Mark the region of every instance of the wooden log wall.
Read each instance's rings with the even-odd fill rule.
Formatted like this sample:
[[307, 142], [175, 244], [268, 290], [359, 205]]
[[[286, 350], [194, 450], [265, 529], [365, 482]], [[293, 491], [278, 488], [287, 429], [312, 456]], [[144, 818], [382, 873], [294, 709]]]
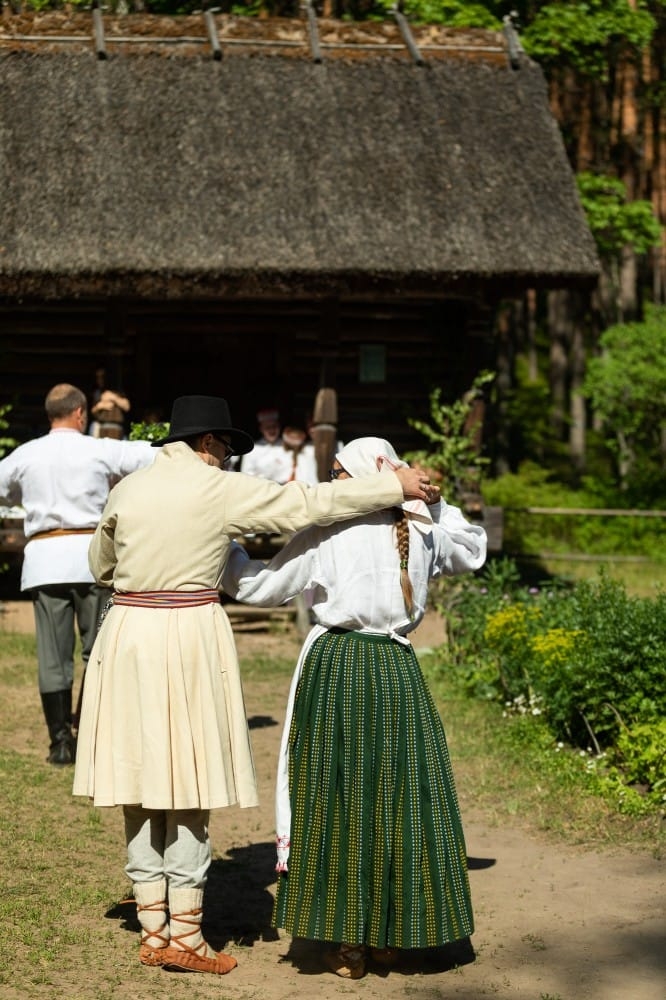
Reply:
[[[284, 423], [306, 424], [317, 390], [326, 383], [339, 391], [340, 435], [344, 441], [366, 433], [389, 437], [399, 450], [423, 446], [423, 439], [407, 426], [408, 416], [428, 417], [428, 392], [439, 384], [450, 401], [464, 392], [480, 369], [495, 364], [489, 311], [462, 299], [437, 302], [315, 300], [304, 302], [118, 302], [0, 305], [0, 402], [13, 404], [10, 432], [21, 441], [46, 431], [42, 400], [54, 383], [67, 380], [92, 394], [96, 367], [105, 366], [108, 386], [122, 388], [131, 400], [130, 422], [154, 415], [167, 420], [172, 399], [179, 394], [208, 393], [227, 397], [235, 424], [254, 434], [256, 410], [265, 406], [279, 406]], [[380, 381], [362, 381], [361, 364], [366, 352], [370, 358], [369, 377], [380, 375], [383, 358], [386, 376]]]

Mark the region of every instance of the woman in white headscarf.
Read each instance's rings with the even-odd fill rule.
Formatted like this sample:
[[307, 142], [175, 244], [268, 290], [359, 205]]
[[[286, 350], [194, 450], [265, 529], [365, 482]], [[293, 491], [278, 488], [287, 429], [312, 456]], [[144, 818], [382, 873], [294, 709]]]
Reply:
[[[468, 937], [473, 930], [464, 838], [443, 726], [407, 636], [423, 618], [430, 578], [480, 569], [486, 558], [485, 530], [466, 521], [459, 509], [439, 500], [428, 507], [420, 500], [328, 527], [312, 527], [299, 532], [269, 564], [249, 559], [240, 545], [233, 551], [222, 582], [225, 590], [241, 601], [272, 607], [311, 587], [316, 623], [303, 645], [292, 684], [278, 767], [276, 813], [279, 874], [273, 922], [294, 936], [336, 943], [325, 955], [329, 968], [347, 979], [364, 975], [368, 950], [377, 962], [395, 961], [399, 949], [432, 947]], [[403, 465], [388, 440], [370, 437], [354, 440], [336, 455], [330, 475], [333, 480], [382, 473]]]

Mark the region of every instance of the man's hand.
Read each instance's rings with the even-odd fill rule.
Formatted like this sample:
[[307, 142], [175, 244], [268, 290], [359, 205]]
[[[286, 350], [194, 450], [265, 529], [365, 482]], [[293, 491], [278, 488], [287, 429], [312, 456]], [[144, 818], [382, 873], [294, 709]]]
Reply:
[[428, 505], [437, 502], [440, 498], [440, 493], [439, 488], [431, 485], [430, 480], [423, 470], [408, 468], [410, 467], [400, 467], [394, 471], [399, 478], [403, 491], [403, 496], [405, 500], [419, 499], [425, 501]]

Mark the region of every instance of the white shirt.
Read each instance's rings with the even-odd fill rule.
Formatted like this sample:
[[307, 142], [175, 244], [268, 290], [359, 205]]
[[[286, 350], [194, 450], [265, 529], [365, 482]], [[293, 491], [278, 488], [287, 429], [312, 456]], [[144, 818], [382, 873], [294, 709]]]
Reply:
[[294, 469], [294, 451], [285, 447], [281, 437], [271, 443], [262, 438], [255, 442], [253, 450], [242, 457], [240, 471], [250, 475], [259, 476], [284, 484], [292, 479], [317, 486], [318, 481], [314, 451], [304, 447], [296, 458], [296, 465]]
[[279, 605], [307, 588], [313, 588], [312, 610], [317, 621], [324, 626], [403, 636], [415, 628], [424, 616], [430, 578], [479, 569], [486, 559], [486, 534], [483, 528], [466, 520], [459, 509], [442, 502], [428, 508], [433, 520], [432, 525], [409, 519], [410, 543], [409, 574], [413, 590], [414, 604], [412, 619], [407, 615], [401, 588], [395, 526], [392, 511], [381, 511], [355, 520], [326, 527], [311, 527], [298, 532], [267, 565], [260, 560], [250, 560], [241, 545], [235, 545], [222, 580], [225, 591], [238, 600], [265, 606]]
[[157, 451], [147, 442], [133, 442], [93, 438], [69, 428], [58, 428], [17, 448], [0, 462], [0, 500], [21, 505], [25, 511], [24, 530], [27, 539], [22, 570], [21, 590], [50, 584], [95, 582], [88, 566], [89, 534], [57, 536], [30, 541], [31, 536], [39, 532], [60, 528], [95, 528], [112, 487], [118, 480], [153, 461]]

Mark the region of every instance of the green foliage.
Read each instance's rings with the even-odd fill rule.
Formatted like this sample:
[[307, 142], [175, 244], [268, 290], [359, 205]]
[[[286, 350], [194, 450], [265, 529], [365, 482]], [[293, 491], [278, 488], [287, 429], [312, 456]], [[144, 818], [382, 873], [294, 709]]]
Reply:
[[570, 66], [585, 76], [604, 81], [608, 79], [611, 67], [621, 58], [636, 57], [649, 45], [656, 28], [656, 22], [643, 0], [638, 0], [634, 6], [626, 0], [556, 0], [541, 7], [522, 34], [522, 41], [527, 53], [546, 66], [557, 64]]
[[17, 440], [9, 436], [5, 436], [2, 432], [7, 431], [10, 425], [7, 419], [6, 419], [12, 408], [11, 404], [0, 405], [0, 459], [18, 444]]
[[488, 464], [488, 459], [480, 455], [476, 441], [479, 423], [474, 418], [475, 405], [481, 396], [483, 387], [494, 379], [494, 373], [483, 371], [474, 380], [470, 389], [459, 399], [450, 404], [441, 403], [442, 388], [435, 388], [430, 395], [430, 409], [431, 423], [411, 418], [407, 422], [430, 442], [430, 448], [409, 452], [404, 456], [407, 461], [424, 466], [436, 473], [447, 495], [459, 498], [464, 493], [478, 488], [481, 470]]
[[485, 639], [486, 618], [504, 605], [510, 594], [519, 586], [520, 575], [514, 562], [509, 559], [503, 558], [488, 562], [480, 576], [468, 575], [440, 579], [432, 588], [434, 606], [442, 614], [447, 626], [447, 652], [458, 669], [458, 676], [466, 693], [489, 700], [497, 699], [500, 693], [498, 672], [494, 660], [487, 655], [487, 645]]
[[663, 667], [666, 657], [666, 593], [661, 592], [654, 598], [629, 597], [623, 586], [600, 573], [595, 581], [581, 581], [571, 588], [553, 584], [528, 588], [518, 583], [515, 568], [506, 559], [496, 567], [489, 566], [482, 576], [443, 583], [438, 606], [448, 618], [449, 653], [469, 693], [504, 700], [507, 712], [542, 719], [554, 737], [597, 756], [610, 747], [626, 782], [642, 781], [654, 796], [662, 796], [665, 786], [662, 724], [666, 711], [666, 683]]
[[129, 440], [143, 440], [151, 442], [161, 440], [168, 436], [170, 426], [168, 422], [136, 422], [131, 424], [129, 436]]
[[[497, 6], [494, 4], [470, 3], [465, 0], [404, 0], [400, 8], [412, 23], [438, 24], [456, 27], [481, 28], [493, 30], [501, 29], [501, 23], [488, 8]], [[385, 11], [387, 16], [395, 5], [395, 0], [378, 0], [377, 6]]]
[[626, 781], [644, 786], [658, 793], [666, 802], [666, 719], [662, 718], [656, 721], [636, 724], [621, 729], [615, 748], [614, 761]]
[[[457, 27], [471, 27], [493, 29], [501, 28], [501, 23], [492, 11], [501, 3], [469, 3], [464, 0], [405, 0], [401, 7], [405, 15], [414, 23], [445, 24]], [[236, 16], [296, 16], [300, 8], [294, 0], [242, 0], [238, 2], [219, 3], [219, 8]], [[335, 16], [356, 20], [389, 18], [395, 0], [344, 0], [336, 5]], [[150, 13], [176, 15], [201, 11], [201, 4], [193, 0], [145, 0], [145, 10]], [[39, 11], [60, 6], [59, 0], [27, 0], [27, 8]], [[74, 9], [90, 9], [90, 0], [69, 0]], [[110, 0], [105, 6], [112, 11], [117, 11], [122, 5], [121, 0]], [[133, 11], [134, 7], [130, 0], [129, 9]]]
[[464, 766], [467, 786], [473, 787], [476, 804], [500, 823], [502, 817], [519, 815], [524, 822], [578, 843], [613, 842], [620, 830], [631, 831], [633, 836], [644, 830], [653, 849], [658, 850], [658, 840], [662, 837], [661, 822], [662, 803], [642, 788], [634, 788], [622, 780], [622, 773], [609, 765], [609, 756], [571, 747], [555, 739], [542, 714], [510, 709], [495, 702], [467, 697], [461, 689], [458, 673], [446, 660], [446, 649], [438, 656], [423, 657], [422, 666], [437, 702], [443, 702], [447, 729], [459, 767]]
[[618, 477], [623, 488], [629, 488], [628, 476], [639, 477], [641, 488], [654, 477], [663, 484], [662, 436], [666, 425], [666, 307], [647, 305], [644, 322], [613, 325], [603, 333], [600, 340], [601, 354], [589, 360], [583, 390], [597, 413], [603, 420], [607, 445], [618, 459]]
[[626, 202], [626, 186], [621, 180], [605, 175], [596, 175], [585, 171], [577, 175], [579, 195], [601, 257], [617, 256], [624, 247], [631, 246], [637, 254], [645, 254], [650, 248], [660, 243], [662, 228], [649, 201], [641, 200]]
[[564, 552], [613, 557], [617, 555], [646, 556], [666, 560], [666, 536], [661, 521], [646, 517], [552, 514], [523, 514], [525, 507], [536, 507], [596, 509], [603, 508], [666, 507], [666, 487], [662, 478], [653, 491], [640, 494], [632, 489], [619, 496], [615, 484], [587, 478], [580, 489], [572, 489], [556, 480], [551, 470], [534, 463], [524, 463], [517, 472], [483, 482], [484, 502], [504, 508], [504, 547], [507, 552], [521, 553]]
[[513, 444], [511, 449], [528, 459], [542, 462], [546, 459], [553, 460], [559, 458], [565, 448], [553, 431], [551, 393], [547, 378], [540, 372], [535, 380], [529, 376], [526, 359], [520, 355], [516, 357], [513, 385], [506, 395], [506, 415]]

